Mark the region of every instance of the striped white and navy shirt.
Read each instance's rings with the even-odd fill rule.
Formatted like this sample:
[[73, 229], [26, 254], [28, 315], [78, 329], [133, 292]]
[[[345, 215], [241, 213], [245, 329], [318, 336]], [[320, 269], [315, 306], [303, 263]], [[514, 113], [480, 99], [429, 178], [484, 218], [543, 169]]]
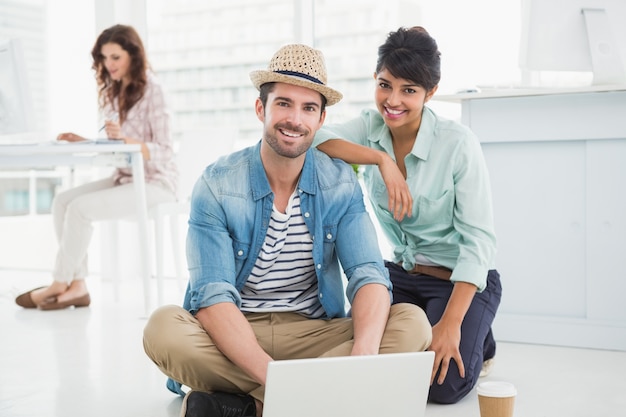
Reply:
[[244, 287], [241, 292], [242, 304], [241, 310], [245, 312], [295, 312], [310, 318], [318, 318], [323, 316], [324, 311], [318, 299], [318, 284], [312, 256], [313, 243], [306, 225], [302, 216], [299, 196], [296, 191], [291, 197], [287, 205], [286, 213], [281, 213], [274, 207], [263, 246], [252, 271]]

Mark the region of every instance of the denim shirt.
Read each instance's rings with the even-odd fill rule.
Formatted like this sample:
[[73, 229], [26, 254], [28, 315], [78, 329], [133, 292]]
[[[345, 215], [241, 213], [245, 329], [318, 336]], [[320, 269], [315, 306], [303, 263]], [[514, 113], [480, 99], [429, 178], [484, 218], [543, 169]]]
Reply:
[[[187, 241], [187, 256], [190, 278], [183, 307], [194, 314], [201, 308], [226, 301], [241, 306], [240, 291], [248, 278], [263, 244], [268, 227], [274, 199], [260, 156], [260, 143], [222, 158], [206, 168], [193, 189]], [[380, 251], [374, 226], [364, 206], [362, 191], [351, 166], [339, 160], [333, 160], [316, 149], [308, 149], [297, 189], [301, 199], [301, 210], [313, 243], [313, 256], [319, 287], [318, 297], [325, 311], [325, 318], [346, 317], [343, 280], [339, 260], [347, 279], [345, 294], [351, 304], [357, 291], [365, 284], [376, 283], [386, 286], [391, 296], [391, 282]], [[184, 396], [178, 382], [169, 379], [167, 388]]]

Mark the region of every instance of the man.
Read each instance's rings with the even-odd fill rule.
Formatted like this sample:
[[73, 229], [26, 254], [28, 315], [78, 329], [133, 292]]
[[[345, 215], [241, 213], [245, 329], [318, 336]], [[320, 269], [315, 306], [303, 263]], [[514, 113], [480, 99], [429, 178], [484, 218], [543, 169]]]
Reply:
[[[184, 397], [181, 415], [214, 417], [261, 416], [268, 362], [276, 360], [331, 356], [363, 355], [424, 350], [431, 342], [431, 328], [423, 311], [414, 305], [400, 304], [391, 307], [391, 286], [372, 223], [365, 209], [359, 184], [350, 166], [310, 148], [315, 132], [322, 126], [326, 114], [325, 106], [337, 103], [343, 95], [326, 85], [326, 69], [321, 52], [304, 45], [286, 45], [274, 55], [267, 71], [252, 71], [250, 80], [261, 93], [255, 104], [256, 113], [264, 128], [262, 139], [257, 145], [232, 154], [209, 166], [198, 181], [193, 192], [187, 242], [187, 254], [190, 278], [183, 307], [168, 306], [155, 310], [144, 330], [144, 346], [147, 354], [170, 379], [167, 387], [183, 396], [182, 383], [192, 389]], [[351, 304], [351, 315], [346, 317], [343, 283], [338, 260], [348, 281], [344, 293]]]

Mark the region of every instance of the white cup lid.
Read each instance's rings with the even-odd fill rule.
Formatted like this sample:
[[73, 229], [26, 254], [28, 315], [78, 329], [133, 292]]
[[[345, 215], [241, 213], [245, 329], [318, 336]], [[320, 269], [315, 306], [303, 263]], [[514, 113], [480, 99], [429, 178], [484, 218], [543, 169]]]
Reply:
[[479, 395], [483, 396], [496, 397], [509, 397], [514, 396], [518, 393], [514, 385], [510, 383], [501, 381], [489, 381], [481, 383], [477, 386], [477, 391]]

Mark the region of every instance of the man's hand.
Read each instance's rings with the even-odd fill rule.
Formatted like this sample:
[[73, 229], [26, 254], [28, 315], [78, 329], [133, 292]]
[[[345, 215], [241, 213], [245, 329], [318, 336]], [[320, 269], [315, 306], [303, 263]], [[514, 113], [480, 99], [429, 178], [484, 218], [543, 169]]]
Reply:
[[209, 335], [219, 350], [235, 364], [260, 384], [265, 385], [268, 365], [273, 359], [260, 347], [251, 326], [237, 306], [231, 303], [225, 302], [200, 309], [195, 316]]
[[384, 285], [372, 283], [362, 286], [357, 292], [354, 300], [352, 304], [352, 318], [354, 330], [354, 343], [351, 355], [370, 355], [379, 353], [380, 345], [387, 322], [391, 303], [388, 289]]

